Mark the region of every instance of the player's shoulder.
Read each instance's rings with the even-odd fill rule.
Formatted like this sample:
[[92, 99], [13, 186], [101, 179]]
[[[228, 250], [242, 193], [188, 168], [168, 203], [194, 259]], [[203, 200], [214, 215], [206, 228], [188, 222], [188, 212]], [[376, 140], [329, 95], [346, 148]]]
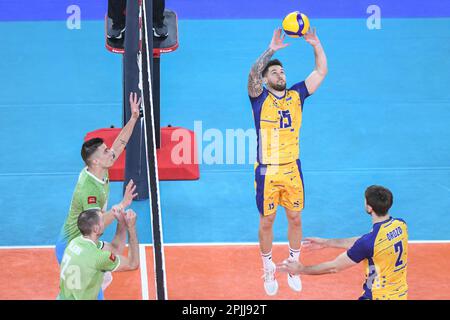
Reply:
[[96, 190], [97, 190], [99, 185], [103, 183], [97, 178], [90, 173], [85, 169], [84, 169], [80, 175], [80, 177], [77, 183], [77, 189], [85, 191]]
[[74, 239], [70, 241], [69, 246], [72, 244], [77, 245], [90, 247], [91, 241], [93, 244], [92, 240], [87, 239], [82, 236], [84, 235], [80, 235], [74, 238]]
[[374, 247], [373, 246], [377, 237], [379, 229], [375, 228], [373, 228], [367, 233], [362, 235], [357, 241], [358, 241], [360, 245], [366, 246], [368, 248]]
[[374, 252], [374, 247], [376, 236], [376, 234], [372, 231], [365, 234], [358, 238], [352, 246], [347, 251], [348, 257], [356, 263], [358, 263], [365, 259], [372, 257]]
[[393, 220], [395, 224], [396, 227], [402, 230], [402, 232], [406, 234], [407, 237], [408, 233], [408, 226], [405, 220], [401, 218], [393, 218]]
[[67, 247], [71, 252], [77, 253], [78, 256], [81, 252], [81, 251], [85, 252], [87, 247], [89, 247], [81, 234], [71, 240], [68, 244]]
[[357, 244], [366, 248], [369, 249], [373, 250], [374, 246], [374, 245], [379, 234], [380, 228], [382, 224], [380, 223], [378, 224], [374, 224], [369, 232], [363, 235], [357, 240]]
[[389, 229], [396, 228], [400, 226], [408, 227], [407, 226], [406, 221], [401, 218], [391, 217], [389, 220], [383, 223], [382, 224], [383, 229]]
[[288, 90], [289, 91], [294, 91], [298, 92], [303, 91], [307, 92], [306, 84], [304, 80], [301, 81], [296, 83], [291, 86]]
[[80, 236], [76, 239], [80, 239], [75, 243], [83, 250], [83, 258], [85, 259], [93, 262], [104, 254], [104, 251], [100, 248], [99, 247], [100, 243], [96, 243], [93, 241], [89, 239], [84, 238], [83, 236]]
[[261, 93], [258, 96], [254, 97], [253, 97], [249, 95], [249, 98], [253, 105], [254, 104], [259, 103], [263, 103], [266, 99], [268, 96], [269, 92], [266, 87], [263, 86], [262, 89]]
[[399, 223], [401, 223], [407, 225], [406, 221], [404, 219], [396, 217], [394, 217], [393, 220]]
[[86, 167], [82, 169], [79, 175], [76, 186], [78, 189], [81, 188], [85, 187], [87, 185], [91, 184], [91, 179]]
[[291, 86], [288, 90], [295, 90], [299, 88], [300, 87], [306, 86], [305, 83], [305, 81], [303, 80], [298, 82], [297, 82]]

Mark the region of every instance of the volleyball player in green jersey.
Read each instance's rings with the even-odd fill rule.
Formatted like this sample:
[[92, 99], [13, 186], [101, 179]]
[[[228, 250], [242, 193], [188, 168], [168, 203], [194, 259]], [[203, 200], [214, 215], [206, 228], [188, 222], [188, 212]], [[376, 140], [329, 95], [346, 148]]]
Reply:
[[[112, 207], [111, 211], [107, 211], [107, 202], [109, 194], [109, 182], [108, 169], [112, 167], [115, 162], [123, 151], [132, 133], [136, 123], [139, 118], [139, 108], [141, 99], [137, 99], [137, 93], [130, 93], [129, 99], [130, 103], [131, 115], [130, 119], [118, 135], [110, 150], [105, 144], [101, 138], [93, 138], [83, 143], [81, 151], [82, 158], [86, 165], [81, 172], [72, 198], [69, 213], [61, 230], [55, 248], [56, 256], [59, 264], [61, 264], [62, 257], [67, 244], [72, 240], [81, 234], [77, 226], [77, 220], [80, 213], [88, 209], [99, 209], [103, 212], [105, 227], [112, 223], [115, 217], [113, 213], [114, 210], [119, 211], [124, 209], [131, 204], [132, 200], [138, 195], [134, 193], [135, 187], [131, 179], [126, 188], [123, 199], [118, 205]], [[103, 299], [101, 294], [98, 299]]]
[[[65, 250], [60, 269], [60, 291], [57, 299], [64, 300], [93, 300], [97, 299], [102, 287], [104, 276], [106, 271], [125, 271], [134, 270], [139, 267], [139, 252], [138, 243], [135, 225], [136, 219], [136, 214], [131, 210], [114, 212], [118, 220], [116, 235], [111, 243], [103, 242], [99, 240], [105, 229], [104, 216], [99, 209], [89, 209], [81, 213], [77, 220], [77, 227], [79, 228], [81, 235], [72, 240]], [[128, 257], [120, 256], [125, 246], [126, 236], [128, 232], [129, 242]]]

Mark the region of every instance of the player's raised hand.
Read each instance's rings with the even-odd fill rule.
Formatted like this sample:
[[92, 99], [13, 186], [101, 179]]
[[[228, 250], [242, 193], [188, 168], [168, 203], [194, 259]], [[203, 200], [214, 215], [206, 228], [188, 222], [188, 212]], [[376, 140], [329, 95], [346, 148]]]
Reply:
[[316, 250], [318, 250], [327, 247], [326, 243], [327, 239], [320, 238], [314, 237], [310, 237], [312, 238], [305, 238], [303, 242], [302, 243], [302, 248], [306, 249], [307, 251]]
[[276, 270], [280, 272], [286, 272], [291, 274], [292, 275], [296, 275], [301, 273], [304, 267], [303, 265], [295, 261], [284, 260], [283, 262], [276, 265]]
[[124, 207], [120, 204], [116, 205], [114, 205], [111, 209], [112, 212], [114, 216], [117, 220], [119, 224], [125, 224], [125, 216]]
[[285, 37], [284, 33], [282, 36], [282, 29], [280, 28], [278, 28], [274, 30], [273, 36], [269, 47], [273, 50], [276, 51], [283, 48], [287, 47], [290, 44], [286, 43], [283, 43]]
[[121, 203], [123, 207], [124, 208], [128, 207], [132, 202], [134, 198], [138, 197], [138, 193], [134, 193], [135, 189], [136, 191], [136, 186], [131, 178], [125, 189], [123, 200], [122, 199]]
[[128, 229], [132, 229], [135, 228], [136, 221], [137, 217], [136, 213], [131, 209], [128, 209], [125, 214], [125, 221], [128, 228]]
[[130, 92], [129, 103], [130, 101], [131, 116], [136, 119], [138, 119], [140, 115], [140, 110], [141, 98], [138, 99], [137, 97], [137, 93]]
[[307, 33], [303, 36], [304, 40], [313, 46], [320, 44], [320, 41], [317, 35], [315, 26], [314, 28], [310, 28]]

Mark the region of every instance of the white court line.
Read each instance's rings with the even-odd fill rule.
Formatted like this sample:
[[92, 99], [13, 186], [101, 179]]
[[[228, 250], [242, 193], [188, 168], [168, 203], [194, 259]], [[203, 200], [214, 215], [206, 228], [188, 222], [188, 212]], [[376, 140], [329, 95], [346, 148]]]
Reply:
[[45, 246], [0, 246], [0, 250], [3, 249], [53, 249], [56, 247], [53, 245], [47, 245]]
[[147, 274], [147, 268], [146, 253], [145, 251], [146, 245], [142, 244], [139, 245], [140, 266], [141, 287], [142, 296], [142, 300], [149, 300], [148, 277]]
[[[257, 242], [222, 242], [198, 243], [195, 242], [191, 243], [164, 243], [164, 246], [172, 247], [183, 246], [256, 246], [260, 244]], [[51, 249], [55, 247], [54, 245], [47, 245], [45, 246], [0, 246], [0, 250], [3, 249]], [[416, 244], [443, 244], [450, 243], [450, 240], [411, 240], [407, 243]], [[274, 242], [273, 245], [287, 245], [289, 242]], [[143, 243], [139, 246], [148, 247], [152, 247], [152, 244], [148, 243]]]
[[71, 176], [78, 175], [81, 173], [79, 172], [11, 172], [7, 173], [0, 173], [0, 177], [6, 177], [25, 176], [25, 177], [32, 176]]
[[450, 240], [411, 240], [407, 242], [409, 243], [416, 244], [422, 244], [439, 243], [450, 243]]

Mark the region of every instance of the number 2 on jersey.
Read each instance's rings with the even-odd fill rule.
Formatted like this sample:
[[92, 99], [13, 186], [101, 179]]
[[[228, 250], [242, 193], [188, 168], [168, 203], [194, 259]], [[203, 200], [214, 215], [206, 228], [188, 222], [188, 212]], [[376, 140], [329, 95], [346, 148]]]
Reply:
[[403, 248], [402, 241], [400, 241], [394, 244], [394, 246], [395, 252], [398, 253], [398, 257], [396, 262], [395, 267], [401, 266], [403, 263], [403, 261], [401, 260], [403, 252]]

